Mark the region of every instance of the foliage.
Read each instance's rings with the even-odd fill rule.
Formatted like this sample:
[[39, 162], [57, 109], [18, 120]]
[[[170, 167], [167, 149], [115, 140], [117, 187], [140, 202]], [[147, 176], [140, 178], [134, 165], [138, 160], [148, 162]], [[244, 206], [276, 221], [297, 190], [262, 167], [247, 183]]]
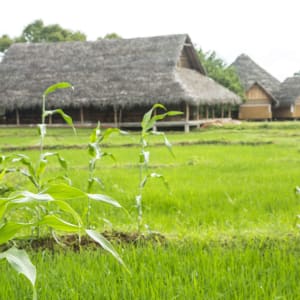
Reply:
[[[122, 37], [118, 34], [114, 32], [112, 33], [107, 33], [104, 37], [104, 39], [122, 39]], [[98, 37], [97, 40], [99, 40], [103, 39], [102, 37]]]
[[0, 38], [0, 52], [4, 52], [14, 43], [22, 43], [27, 42], [31, 43], [50, 42], [75, 41], [86, 41], [86, 35], [79, 31], [74, 31], [61, 27], [59, 24], [45, 25], [42, 20], [35, 20], [35, 21], [27, 25], [22, 32], [21, 35], [15, 38], [12, 38], [7, 35], [3, 35]]
[[215, 51], [205, 52], [201, 49], [199, 49], [198, 52], [199, 57], [207, 72], [208, 76], [212, 78], [219, 83], [238, 95], [244, 100], [244, 91], [240, 82], [237, 74], [234, 68], [230, 66], [227, 66], [225, 62], [219, 57], [217, 55]]
[[[142, 129], [140, 135], [140, 148], [141, 148], [139, 156], [139, 192], [136, 196], [136, 205], [138, 213], [138, 231], [141, 231], [143, 220], [143, 211], [142, 196], [143, 190], [147, 182], [150, 178], [154, 178], [161, 179], [168, 188], [167, 182], [164, 177], [164, 176], [155, 172], [149, 172], [150, 152], [148, 148], [148, 135], [159, 135], [163, 137], [166, 146], [170, 151], [173, 156], [171, 144], [163, 132], [158, 132], [153, 129], [157, 121], [162, 120], [169, 116], [174, 116], [182, 114], [182, 112], [174, 111], [169, 111], [161, 104], [155, 104], [143, 117], [141, 124]], [[157, 109], [161, 109], [167, 112], [160, 114], [153, 114]]]
[[7, 35], [2, 35], [2, 37], [0, 37], [0, 52], [4, 52], [7, 48], [8, 49], [11, 44], [13, 44], [14, 41]]
[[[40, 238], [40, 228], [44, 227], [50, 231], [57, 241], [56, 231], [81, 235], [86, 234], [92, 238], [106, 250], [110, 252], [119, 262], [125, 266], [121, 258], [108, 241], [99, 233], [89, 228], [85, 227], [83, 222], [79, 213], [74, 210], [68, 201], [76, 199], [82, 199], [88, 201], [92, 200], [107, 203], [117, 207], [121, 207], [119, 203], [115, 200], [106, 195], [90, 193], [90, 187], [87, 193], [71, 186], [71, 182], [67, 175], [53, 178], [44, 178], [50, 157], [56, 157], [61, 167], [67, 172], [68, 165], [65, 159], [57, 152], [44, 152], [44, 139], [47, 134], [45, 120], [46, 116], [56, 114], [60, 114], [65, 121], [74, 129], [72, 118], [64, 113], [62, 109], [57, 109], [50, 111], [46, 110], [46, 98], [49, 94], [54, 92], [59, 89], [73, 88], [68, 82], [61, 82], [51, 86], [44, 91], [42, 101], [42, 123], [38, 125], [40, 138], [40, 155], [37, 162], [33, 162], [27, 155], [21, 154], [15, 154], [8, 156], [2, 156], [0, 162], [3, 167], [0, 174], [0, 180], [8, 173], [18, 173], [28, 178], [35, 188], [35, 193], [25, 189], [17, 189], [6, 197], [0, 199], [0, 245], [8, 242], [13, 239], [16, 235], [22, 231], [30, 229], [37, 232], [37, 237]], [[10, 248], [9, 250], [1, 254], [0, 258], [6, 258], [11, 265], [19, 272], [23, 273], [30, 281], [34, 287], [33, 295], [33, 299], [36, 299], [35, 284], [35, 268], [33, 273], [33, 267], [27, 255], [24, 251], [18, 251], [14, 248]], [[101, 140], [96, 134], [93, 148], [95, 152], [92, 162], [93, 166], [90, 168], [92, 172], [96, 162], [103, 154], [97, 144]], [[58, 183], [60, 179], [67, 180], [67, 183]], [[90, 175], [89, 184], [93, 181], [94, 177]], [[105, 133], [101, 137], [109, 135], [111, 133]]]
[[50, 42], [73, 41], [85, 41], [87, 36], [79, 31], [74, 32], [70, 30], [62, 28], [59, 24], [48, 25], [44, 25], [43, 20], [36, 20], [25, 27], [21, 35], [17, 40], [17, 42], [29, 42], [33, 43], [42, 42]]

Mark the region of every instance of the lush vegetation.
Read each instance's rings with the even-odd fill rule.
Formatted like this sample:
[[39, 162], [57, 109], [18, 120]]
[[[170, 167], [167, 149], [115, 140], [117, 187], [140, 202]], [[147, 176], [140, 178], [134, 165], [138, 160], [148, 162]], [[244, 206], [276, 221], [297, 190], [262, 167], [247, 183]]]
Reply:
[[199, 58], [206, 70], [208, 76], [212, 78], [219, 83], [224, 86], [238, 95], [243, 99], [245, 98], [244, 90], [239, 80], [239, 78], [235, 70], [232, 66], [228, 66], [223, 59], [219, 58], [215, 51], [204, 52], [201, 48], [198, 51]]
[[[159, 235], [147, 242], [140, 238], [139, 241], [126, 243], [124, 239], [115, 239], [113, 243], [132, 273], [131, 276], [109, 256], [98, 249], [83, 250], [79, 253], [59, 247], [53, 252], [47, 250], [29, 253], [38, 270], [37, 289], [41, 299], [155, 299], [293, 299], [300, 293], [297, 278], [300, 270], [297, 219], [300, 210], [299, 199], [294, 190], [300, 182], [298, 164], [300, 160], [299, 144], [300, 138], [300, 125], [296, 122], [281, 123], [248, 123], [220, 128], [202, 130], [188, 134], [169, 133], [168, 137], [173, 146], [175, 157], [170, 156], [160, 136], [147, 136], [151, 156], [150, 173], [164, 174], [170, 188], [169, 193], [162, 183], [149, 181], [143, 189], [143, 224], [148, 224], [143, 229], [144, 234], [159, 232], [164, 238]], [[140, 180], [139, 176], [140, 138], [138, 134], [132, 133], [125, 136], [113, 135], [101, 144], [102, 149], [116, 157], [115, 162], [105, 157], [99, 161], [93, 175], [101, 179], [104, 187], [93, 185], [91, 193], [104, 193], [119, 201], [124, 209], [115, 209], [105, 204], [91, 203], [90, 225], [99, 231], [116, 232], [126, 232], [134, 236], [137, 227], [135, 198]], [[68, 129], [52, 129], [48, 130], [46, 147], [58, 147], [61, 155], [69, 162], [71, 179], [75, 187], [82, 190], [87, 188], [89, 158], [87, 145], [90, 141], [91, 129], [79, 129], [74, 137]], [[40, 157], [35, 129], [10, 129], [0, 129], [0, 144], [4, 155], [17, 153], [21, 150], [32, 159]], [[5, 263], [1, 263], [0, 281], [0, 294], [2, 298], [21, 299], [30, 297], [30, 288], [23, 277], [16, 278]], [[12, 174], [3, 181], [3, 192], [19, 184], [31, 186], [24, 178], [17, 174]], [[64, 175], [63, 170], [58, 163], [50, 166], [46, 177]], [[86, 204], [75, 199], [68, 201], [79, 214], [85, 210]]]

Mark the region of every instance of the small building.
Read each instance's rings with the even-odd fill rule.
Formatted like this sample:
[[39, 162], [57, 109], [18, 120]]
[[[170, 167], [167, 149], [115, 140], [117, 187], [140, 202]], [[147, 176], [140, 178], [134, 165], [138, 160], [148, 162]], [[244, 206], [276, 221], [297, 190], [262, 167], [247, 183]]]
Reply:
[[[0, 64], [0, 104], [5, 110], [5, 118], [1, 123], [10, 124], [35, 124], [40, 122], [41, 96], [47, 87], [57, 82], [66, 81], [71, 83], [74, 87], [74, 91], [68, 90], [59, 91], [48, 96], [47, 103], [48, 108], [58, 107], [62, 108], [73, 117], [74, 121], [80, 124], [100, 122], [121, 126], [139, 124], [143, 114], [155, 103], [162, 103], [170, 110], [179, 110], [184, 112], [183, 116], [174, 117], [172, 121], [183, 124], [188, 131], [189, 126], [195, 126], [201, 117], [200, 111], [204, 108], [221, 105], [223, 114], [225, 109], [230, 109], [230, 104], [237, 104], [241, 101], [239, 97], [207, 76], [189, 36], [185, 34], [144, 38], [104, 40], [92, 42], [69, 42], [30, 44], [20, 43], [14, 44], [9, 48]], [[48, 121], [52, 123], [62, 122], [58, 117], [54, 116]]]
[[246, 120], [265, 120], [272, 119], [273, 115], [272, 111], [279, 103], [275, 95], [278, 90], [281, 82], [274, 77], [254, 62], [249, 56], [242, 54], [234, 61], [232, 65], [235, 69], [239, 77], [241, 83], [245, 90], [246, 100], [239, 108], [239, 119]]
[[276, 96], [279, 101], [279, 105], [274, 110], [273, 114], [274, 118], [279, 119], [291, 119], [300, 118], [300, 76], [295, 75], [295, 76], [288, 78], [280, 85], [280, 89], [277, 91]]

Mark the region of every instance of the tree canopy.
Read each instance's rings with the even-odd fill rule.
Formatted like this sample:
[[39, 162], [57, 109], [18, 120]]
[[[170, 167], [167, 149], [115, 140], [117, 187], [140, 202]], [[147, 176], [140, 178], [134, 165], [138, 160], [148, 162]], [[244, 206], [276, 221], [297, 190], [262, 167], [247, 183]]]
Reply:
[[[122, 39], [122, 37], [118, 34], [114, 32], [112, 33], [107, 33], [104, 37], [104, 39]], [[97, 40], [99, 40], [103, 39], [102, 37], [98, 37]]]
[[2, 37], [0, 37], [0, 52], [3, 52], [14, 42], [13, 39], [12, 39], [7, 35], [2, 35]]
[[59, 24], [45, 25], [42, 20], [36, 20], [26, 26], [19, 37], [15, 38], [11, 38], [7, 35], [3, 35], [0, 39], [0, 52], [4, 52], [10, 45], [16, 42], [27, 42], [31, 43], [46, 42], [50, 42], [73, 41], [86, 41], [86, 35], [79, 31], [73, 31], [63, 28]]
[[226, 64], [222, 59], [218, 57], [215, 51], [205, 52], [200, 48], [198, 51], [199, 58], [207, 72], [207, 75], [212, 78], [219, 83], [224, 86], [238, 95], [244, 100], [244, 91], [237, 74], [234, 68]]
[[45, 26], [42, 20], [37, 20], [25, 27], [20, 37], [17, 41], [20, 42], [29, 42], [33, 43], [40, 42], [49, 42], [72, 41], [86, 41], [86, 35], [79, 31], [73, 31], [66, 29], [62, 28], [61, 26], [57, 24], [49, 25]]

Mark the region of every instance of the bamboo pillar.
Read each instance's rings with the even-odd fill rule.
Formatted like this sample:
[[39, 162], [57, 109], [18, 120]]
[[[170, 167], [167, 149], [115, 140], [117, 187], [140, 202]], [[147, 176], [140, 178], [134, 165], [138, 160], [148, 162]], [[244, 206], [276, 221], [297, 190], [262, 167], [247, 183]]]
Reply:
[[16, 125], [19, 126], [20, 124], [20, 117], [18, 108], [16, 108]]
[[198, 104], [196, 108], [197, 110], [196, 118], [197, 120], [197, 129], [201, 128], [200, 127], [200, 121], [199, 123], [200, 119], [200, 107]]
[[122, 118], [122, 110], [120, 107], [119, 112], [119, 126], [117, 127], [121, 128]]
[[212, 118], [215, 119], [215, 106], [213, 106], [212, 109]]
[[114, 114], [114, 125], [117, 129], [118, 125], [118, 110], [116, 105], [113, 106]]
[[80, 106], [80, 123], [83, 124], [84, 124], [84, 113], [83, 108], [84, 107]]
[[228, 118], [231, 118], [232, 114], [231, 108], [231, 104], [229, 104], [228, 107]]
[[188, 103], [186, 103], [186, 117], [184, 129], [185, 133], [188, 133], [190, 129], [189, 126], [190, 112], [190, 108]]
[[207, 104], [205, 108], [206, 112], [206, 119], [209, 119], [209, 107]]
[[221, 104], [221, 117], [223, 120], [224, 116], [224, 104]]

